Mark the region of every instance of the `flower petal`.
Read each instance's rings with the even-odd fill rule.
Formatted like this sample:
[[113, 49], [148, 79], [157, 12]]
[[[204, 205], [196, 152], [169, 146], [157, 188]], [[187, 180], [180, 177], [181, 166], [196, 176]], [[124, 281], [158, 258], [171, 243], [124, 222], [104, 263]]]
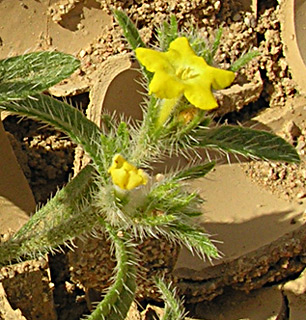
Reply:
[[111, 175], [113, 183], [118, 186], [122, 189], [125, 190], [128, 183], [129, 178], [129, 174], [122, 168], [120, 169], [115, 169], [111, 171]]
[[199, 108], [205, 110], [209, 110], [217, 107], [218, 105], [216, 100], [212, 92], [212, 88], [216, 90], [225, 88], [231, 84], [235, 77], [235, 73], [233, 72], [216, 68], [206, 65], [202, 72], [201, 76], [187, 81], [185, 87], [184, 94], [186, 98], [190, 103]]
[[125, 161], [125, 160], [120, 154], [116, 154], [113, 158], [112, 164], [110, 168], [109, 167], [108, 171], [110, 174], [112, 170], [121, 168], [123, 165]]
[[208, 66], [204, 58], [197, 56], [190, 45], [188, 40], [185, 36], [174, 40], [170, 45], [169, 50], [166, 54], [169, 62], [176, 68], [176, 72], [178, 71], [177, 69], [193, 69], [193, 74], [201, 74], [206, 67]]
[[212, 88], [216, 90], [218, 90], [223, 89], [227, 87], [234, 81], [235, 77], [235, 73], [231, 71], [216, 68], [209, 66], [207, 66], [205, 73], [207, 77], [211, 77]]
[[112, 166], [108, 170], [111, 176], [113, 183], [119, 187], [124, 190], [131, 190], [141, 185], [141, 184], [145, 185], [148, 180], [146, 173], [142, 170], [137, 168], [125, 160], [120, 154], [116, 154], [113, 158]]
[[147, 178], [146, 180], [143, 174], [143, 171], [140, 169], [136, 171], [130, 171], [129, 174], [129, 178], [126, 187], [127, 190], [131, 190], [143, 184], [145, 185], [147, 182]]
[[[192, 56], [196, 56], [195, 52], [194, 52], [189, 43], [188, 39], [185, 37], [180, 37], [171, 42], [171, 43], [169, 47], [169, 52], [168, 50], [167, 54], [171, 53], [171, 51], [175, 51], [179, 56], [181, 58], [185, 60], [187, 57], [188, 61]], [[176, 59], [179, 57], [175, 57]]]
[[176, 78], [170, 74], [162, 70], [155, 72], [153, 78], [150, 83], [149, 88], [150, 92], [148, 93], [150, 94], [154, 93], [158, 98], [165, 99], [172, 99], [181, 95], [182, 95], [184, 88], [184, 84], [182, 83]]
[[[207, 64], [203, 57], [197, 56], [186, 37], [180, 37], [172, 41], [167, 52], [160, 52], [149, 49], [141, 48], [136, 49], [136, 55], [139, 61], [146, 67], [148, 71], [154, 72], [154, 75], [149, 86], [149, 94], [154, 94], [161, 99], [179, 99], [183, 93], [187, 100], [196, 107], [207, 110], [212, 109], [218, 106], [217, 102], [212, 92], [212, 88], [216, 90], [225, 88], [231, 84], [235, 77], [235, 73], [233, 72], [212, 67]], [[160, 112], [161, 116], [166, 112]], [[166, 121], [163, 116], [162, 121]]]
[[171, 70], [171, 65], [169, 64], [168, 59], [166, 55], [166, 53], [157, 51], [151, 49], [143, 48], [137, 48], [135, 51], [136, 56], [139, 62], [143, 65], [144, 65], [147, 70], [151, 72], [155, 72], [161, 70], [163, 70], [169, 72], [173, 71], [168, 69], [170, 68]]
[[188, 81], [188, 85], [185, 86], [185, 89], [184, 94], [187, 100], [196, 107], [205, 110], [209, 110], [217, 107], [218, 105], [216, 99], [215, 99], [211, 90], [211, 84], [210, 79], [208, 79], [203, 76], [201, 79], [203, 81], [196, 80], [192, 81]]

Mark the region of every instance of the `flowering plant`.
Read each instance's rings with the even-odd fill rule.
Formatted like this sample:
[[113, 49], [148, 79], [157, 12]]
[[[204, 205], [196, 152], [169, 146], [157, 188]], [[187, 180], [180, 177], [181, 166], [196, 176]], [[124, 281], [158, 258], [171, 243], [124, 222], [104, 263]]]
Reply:
[[[0, 109], [39, 120], [52, 125], [65, 133], [74, 141], [82, 146], [91, 159], [90, 163], [43, 207], [10, 239], [0, 245], [0, 264], [4, 265], [51, 251], [63, 244], [67, 244], [77, 237], [97, 229], [107, 234], [113, 245], [117, 262], [113, 282], [105, 296], [88, 319], [124, 319], [135, 296], [137, 285], [137, 255], [135, 245], [149, 235], [157, 238], [162, 235], [171, 241], [187, 247], [202, 258], [214, 259], [219, 257], [218, 249], [204, 230], [193, 222], [193, 217], [201, 214], [202, 201], [197, 192], [186, 190], [188, 180], [205, 176], [216, 165], [211, 160], [198, 158], [183, 169], [164, 173], [160, 180], [153, 176], [153, 162], [174, 155], [191, 155], [195, 149], [214, 149], [257, 158], [293, 162], [298, 162], [299, 158], [294, 148], [282, 139], [270, 133], [234, 126], [210, 126], [211, 119], [207, 111], [218, 106], [213, 91], [227, 87], [234, 81], [236, 70], [254, 56], [249, 54], [233, 64], [229, 71], [210, 66], [221, 36], [219, 32], [211, 50], [195, 50], [205, 47], [203, 39], [191, 37], [178, 31], [176, 20], [172, 17], [170, 23], [166, 23], [158, 30], [160, 50], [146, 48], [135, 27], [123, 12], [115, 11], [115, 16], [141, 65], [148, 92], [148, 96], [143, 107], [143, 121], [136, 126], [123, 120], [100, 128], [88, 119], [78, 110], [66, 103], [40, 93], [70, 74], [80, 65], [72, 56], [43, 53], [7, 59], [0, 62], [1, 79], [0, 90]], [[184, 315], [181, 305], [162, 280], [158, 277], [156, 284], [165, 298], [165, 319], [182, 319]], [[47, 82], [42, 73], [49, 70]], [[25, 81], [18, 84], [21, 75]]]

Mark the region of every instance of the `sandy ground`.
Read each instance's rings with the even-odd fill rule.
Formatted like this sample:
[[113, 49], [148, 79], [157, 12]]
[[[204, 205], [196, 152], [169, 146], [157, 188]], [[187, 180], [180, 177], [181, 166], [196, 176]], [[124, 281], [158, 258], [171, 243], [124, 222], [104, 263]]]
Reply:
[[[233, 90], [225, 93], [227, 104], [222, 99], [218, 115], [231, 122], [250, 121], [255, 128], [264, 126], [280, 134], [297, 147], [303, 161], [300, 167], [291, 165], [254, 162], [233, 163], [220, 165], [209, 176], [194, 183], [193, 187], [199, 189], [206, 200], [203, 219], [198, 222], [221, 243], [217, 245], [224, 254], [222, 259], [214, 262], [214, 266], [221, 266], [257, 251], [305, 225], [306, 202], [304, 153], [306, 128], [305, 121], [305, 99], [296, 83], [301, 80], [290, 72], [291, 51], [283, 41], [281, 30], [281, 15], [277, 1], [222, 1], [171, 1], [169, 6], [163, 1], [155, 1], [149, 5], [144, 1], [99, 1], [5, 0], [0, 2], [1, 27], [0, 32], [0, 59], [31, 51], [54, 49], [73, 54], [81, 59], [81, 69], [70, 80], [52, 89], [51, 93], [57, 96], [71, 95], [76, 103], [83, 103], [84, 109], [90, 100], [100, 108], [104, 96], [95, 95], [114, 75], [101, 72], [101, 64], [106, 63], [111, 55], [121, 55], [128, 52], [119, 30], [110, 14], [111, 5], [123, 6], [132, 18], [137, 21], [146, 42], [154, 43], [153, 23], [158, 23], [170, 12], [176, 13], [182, 27], [191, 24], [198, 24], [204, 36], [209, 36], [218, 24], [224, 27], [224, 39], [216, 60], [225, 67], [243, 52], [255, 46], [261, 50], [262, 56], [244, 69]], [[295, 280], [266, 281], [266, 287], [253, 290], [250, 294], [228, 287], [222, 289], [223, 293], [211, 302], [203, 301], [190, 304], [190, 309], [197, 318], [205, 319], [296, 320], [305, 319], [305, 300], [306, 280], [301, 265], [295, 271]], [[74, 145], [52, 130], [42, 134], [32, 122], [16, 124], [16, 120], [9, 117], [4, 120], [5, 129], [12, 134], [11, 142], [26, 151], [26, 159], [19, 153], [18, 159], [28, 180], [37, 201], [45, 201], [49, 194], [65, 182], [72, 171]], [[210, 264], [199, 260], [186, 250], [182, 250], [173, 273], [185, 281], [203, 281], [209, 277], [209, 272], [214, 272]], [[121, 90], [122, 83], [117, 78], [118, 84], [113, 87], [115, 95], [128, 96], [128, 90]], [[67, 312], [58, 319], [78, 319]], [[45, 151], [49, 145], [56, 146], [52, 155]], [[14, 221], [4, 227], [15, 230]], [[34, 137], [31, 144], [27, 144], [26, 136]], [[54, 165], [59, 159], [66, 159], [59, 165]], [[107, 100], [110, 109], [114, 100]], [[5, 233], [2, 223], [0, 233]]]

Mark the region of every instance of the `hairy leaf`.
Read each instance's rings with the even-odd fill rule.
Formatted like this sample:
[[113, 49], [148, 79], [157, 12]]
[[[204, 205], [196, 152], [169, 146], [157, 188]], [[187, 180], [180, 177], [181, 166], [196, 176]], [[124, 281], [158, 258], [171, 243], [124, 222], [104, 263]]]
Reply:
[[213, 42], [211, 48], [204, 50], [204, 56], [203, 56], [205, 60], [209, 65], [213, 65], [214, 63], [214, 58], [219, 47], [223, 31], [222, 27], [221, 29], [220, 27], [217, 31]]
[[179, 213], [182, 217], [186, 215], [187, 216], [197, 216], [201, 214], [201, 210], [199, 206], [203, 201], [199, 196], [197, 192], [189, 192], [179, 183], [176, 177], [174, 179], [170, 178], [169, 179], [165, 178], [165, 180], [160, 184], [155, 185], [150, 191], [147, 196], [147, 200], [144, 204], [142, 210], [139, 212], [149, 212], [153, 210], [161, 211], [168, 215]]
[[93, 166], [87, 165], [82, 171], [51, 199], [50, 199], [46, 205], [36, 212], [26, 224], [8, 241], [0, 245], [0, 265], [6, 264], [23, 257], [34, 257], [38, 254], [47, 252], [62, 244], [78, 235], [82, 234], [91, 230], [96, 223], [95, 213], [90, 205], [92, 192], [94, 187], [92, 183], [92, 178], [94, 170]]
[[219, 127], [202, 130], [197, 133], [196, 139], [197, 139], [200, 147], [220, 149], [226, 152], [238, 153], [245, 156], [249, 156], [263, 159], [279, 161], [283, 161], [291, 163], [298, 163], [300, 160], [299, 156], [294, 147], [280, 137], [268, 132], [255, 130], [237, 126], [221, 126]]
[[187, 168], [181, 171], [174, 176], [174, 179], [182, 180], [193, 179], [199, 178], [204, 176], [212, 170], [215, 166], [215, 162], [212, 161], [205, 164]]
[[9, 58], [0, 61], [0, 101], [10, 100], [24, 98], [44, 91], [68, 77], [80, 66], [80, 62], [74, 57], [65, 53], [55, 52], [49, 52], [36, 52]]
[[133, 23], [130, 19], [126, 14], [125, 12], [118, 10], [114, 10], [113, 14], [117, 22], [122, 29], [125, 37], [129, 43], [132, 49], [134, 50], [139, 47], [146, 47], [140, 36], [140, 35], [137, 29]]
[[262, 54], [258, 51], [251, 51], [244, 54], [240, 57], [230, 66], [229, 70], [235, 72], [236, 72], [243, 67], [252, 60], [256, 57]]
[[102, 133], [95, 123], [91, 121], [77, 109], [63, 102], [46, 95], [41, 94], [33, 97], [21, 100], [8, 102], [0, 102], [0, 109], [8, 111], [20, 115], [24, 115], [29, 117], [46, 123], [52, 125], [57, 129], [65, 133], [76, 143], [82, 145], [84, 149], [90, 156], [93, 160], [99, 171], [103, 172], [107, 171], [101, 159], [101, 152], [103, 156], [103, 146], [101, 146], [101, 138]]
[[196, 253], [199, 257], [203, 259], [208, 258], [209, 260], [212, 258], [219, 258], [219, 252], [213, 243], [208, 237], [207, 233], [205, 233], [202, 229], [194, 227], [190, 225], [185, 223], [178, 222], [170, 227], [169, 230], [171, 234], [170, 237], [174, 237], [178, 241], [184, 244], [191, 252]]
[[157, 33], [159, 44], [161, 51], [165, 51], [168, 50], [170, 43], [178, 37], [178, 24], [177, 19], [175, 15], [171, 15], [169, 21], [164, 21], [158, 29], [157, 27]]

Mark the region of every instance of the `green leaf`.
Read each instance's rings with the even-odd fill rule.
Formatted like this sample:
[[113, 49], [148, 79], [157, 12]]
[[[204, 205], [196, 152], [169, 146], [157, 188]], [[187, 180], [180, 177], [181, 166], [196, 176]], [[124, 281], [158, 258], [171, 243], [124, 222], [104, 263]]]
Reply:
[[240, 57], [230, 66], [229, 70], [235, 72], [236, 72], [246, 65], [248, 63], [253, 59], [262, 54], [258, 51], [251, 51], [244, 54]]
[[222, 28], [219, 28], [216, 33], [213, 43], [209, 43], [204, 39], [202, 37], [198, 36], [198, 33], [196, 29], [192, 30], [192, 31], [191, 35], [186, 35], [189, 39], [191, 45], [193, 49], [197, 54], [198, 55], [204, 58], [204, 59], [208, 65], [214, 65], [214, 57], [219, 47], [223, 31]]
[[122, 29], [125, 37], [129, 43], [132, 49], [134, 50], [139, 47], [146, 47], [140, 36], [140, 35], [137, 29], [131, 20], [126, 14], [125, 12], [118, 10], [114, 10], [113, 14], [117, 22]]
[[178, 179], [174, 178], [165, 178], [163, 182], [152, 187], [150, 191], [147, 196], [147, 200], [140, 211], [145, 212], [149, 212], [152, 210], [156, 210], [164, 212], [168, 215], [175, 214], [179, 212], [181, 216], [197, 216], [201, 214], [201, 210], [199, 206], [203, 201], [199, 196], [197, 192], [187, 192], [178, 181]]
[[129, 150], [130, 144], [130, 139], [131, 139], [127, 124], [126, 123], [122, 121], [119, 125], [117, 131], [116, 142], [119, 148], [120, 145], [120, 150]]
[[170, 34], [172, 35], [173, 39], [177, 38], [178, 36], [178, 24], [176, 16], [173, 13], [170, 17]]
[[40, 209], [31, 218], [9, 241], [5, 242], [0, 245], [0, 266], [25, 257], [34, 257], [38, 254], [47, 252], [73, 238], [86, 232], [91, 231], [97, 220], [93, 208], [90, 206], [92, 193], [95, 186], [92, 182], [93, 178], [94, 168], [89, 164], [72, 180]]
[[[140, 47], [144, 47], [145, 48], [146, 46], [141, 37], [136, 27], [129, 17], [126, 14], [126, 13], [120, 10], [114, 10], [113, 13], [116, 20], [119, 25], [122, 29], [125, 37], [133, 50]], [[152, 78], [152, 73], [148, 71], [142, 66], [141, 69], [146, 78], [149, 80]]]
[[173, 237], [178, 241], [182, 243], [193, 253], [195, 253], [202, 259], [208, 258], [209, 260], [212, 258], [220, 258], [219, 252], [217, 248], [209, 238], [206, 232], [201, 229], [197, 227], [193, 227], [188, 224], [180, 222], [178, 222], [169, 227], [170, 234], [170, 238], [173, 239]]
[[[221, 28], [220, 27], [217, 31], [212, 47], [211, 55], [213, 60], [214, 57], [215, 56], [220, 44], [222, 35], [223, 33], [223, 29]], [[211, 62], [213, 62], [212, 60]]]
[[159, 46], [162, 52], [168, 50], [170, 43], [178, 37], [178, 24], [177, 19], [175, 15], [171, 15], [170, 17], [170, 21], [164, 21], [161, 25], [161, 27], [157, 28], [157, 31]]
[[300, 159], [298, 154], [294, 147], [280, 137], [279, 137], [274, 134], [264, 131], [260, 131], [237, 126], [225, 126], [227, 125], [203, 130], [197, 132], [196, 138], [200, 147], [218, 149], [228, 152], [240, 154], [244, 156], [269, 160], [282, 161], [293, 163], [299, 163]]
[[58, 83], [62, 80], [68, 77], [80, 66], [80, 62], [74, 57], [65, 53], [55, 52], [36, 52], [5, 59], [0, 61], [0, 101], [24, 98], [28, 96], [36, 94], [46, 90], [50, 87]]
[[189, 168], [186, 169], [176, 174], [173, 178], [179, 180], [195, 179], [198, 178], [205, 176], [208, 173], [215, 167], [215, 162], [212, 161], [205, 164], [196, 166]]
[[221, 28], [219, 28], [215, 36], [214, 41], [211, 46], [211, 48], [206, 48], [205, 50], [205, 45], [203, 45], [202, 54], [202, 55], [209, 66], [214, 64], [214, 56], [215, 56], [220, 44], [221, 39], [223, 31], [223, 29]]
[[0, 109], [8, 111], [20, 115], [24, 115], [37, 120], [44, 122], [53, 126], [57, 129], [65, 133], [76, 143], [82, 145], [84, 149], [90, 156], [101, 173], [107, 171], [101, 158], [101, 151], [103, 153], [103, 146], [101, 146], [101, 138], [102, 133], [96, 124], [91, 121], [77, 109], [68, 104], [46, 95], [41, 94], [30, 98], [8, 102], [0, 102]]

